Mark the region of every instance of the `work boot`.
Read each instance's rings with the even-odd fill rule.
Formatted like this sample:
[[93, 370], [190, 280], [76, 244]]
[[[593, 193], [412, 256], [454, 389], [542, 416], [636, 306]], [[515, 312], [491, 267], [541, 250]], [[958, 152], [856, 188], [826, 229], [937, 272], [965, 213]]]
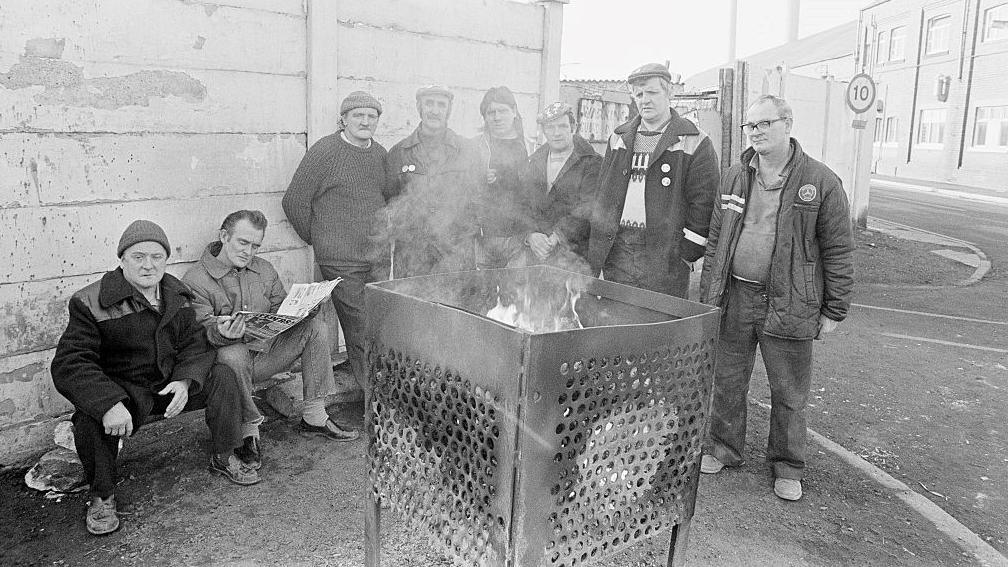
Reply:
[[208, 469], [212, 472], [224, 476], [233, 483], [244, 486], [255, 484], [259, 482], [260, 478], [257, 471], [249, 467], [233, 454], [212, 455]]
[[86, 515], [86, 525], [89, 532], [94, 535], [103, 535], [111, 533], [115, 531], [120, 527], [120, 523], [117, 514], [116, 504], [114, 495], [111, 495], [104, 499], [97, 497], [93, 497], [88, 507]]
[[803, 496], [801, 481], [797, 479], [777, 478], [774, 484], [774, 491], [775, 495], [782, 499], [790, 501], [797, 501]]
[[308, 423], [302, 417], [299, 427], [300, 431], [313, 435], [319, 435], [335, 441], [346, 442], [358, 439], [361, 434], [357, 431], [343, 429], [329, 418], [322, 426], [315, 426]]
[[700, 469], [703, 474], [715, 474], [721, 471], [725, 465], [718, 459], [712, 455], [704, 454], [701, 460], [701, 465]]
[[254, 436], [248, 436], [244, 438], [243, 445], [234, 450], [235, 455], [248, 467], [253, 470], [257, 471], [261, 468], [262, 456], [262, 452], [259, 438]]

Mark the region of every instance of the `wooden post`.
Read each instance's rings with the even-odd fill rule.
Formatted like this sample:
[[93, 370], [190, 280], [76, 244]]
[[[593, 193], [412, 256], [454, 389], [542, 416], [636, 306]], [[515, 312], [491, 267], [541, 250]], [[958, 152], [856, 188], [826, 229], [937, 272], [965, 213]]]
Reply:
[[721, 124], [720, 170], [725, 173], [732, 163], [732, 155], [733, 139], [739, 134], [733, 131], [733, 94], [734, 68], [721, 68], [719, 74], [718, 108]]
[[686, 553], [691, 522], [691, 518], [687, 518], [679, 524], [673, 527], [670, 538], [667, 567], [681, 567], [685, 565], [686, 557]]
[[338, 19], [340, 2], [329, 0], [307, 0], [307, 143], [309, 147], [317, 140], [335, 131], [339, 112], [340, 101], [338, 97], [337, 84], [338, 72], [337, 35], [339, 31]]
[[563, 6], [570, 0], [540, 0], [539, 3], [544, 9], [539, 91], [539, 105], [540, 109], [560, 98], [560, 72], [561, 42], [563, 27]]

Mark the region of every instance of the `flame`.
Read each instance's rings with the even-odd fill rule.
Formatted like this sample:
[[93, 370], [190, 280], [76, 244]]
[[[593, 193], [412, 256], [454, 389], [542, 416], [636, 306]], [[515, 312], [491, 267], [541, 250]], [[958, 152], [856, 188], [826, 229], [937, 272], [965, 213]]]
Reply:
[[515, 301], [505, 304], [501, 288], [497, 286], [496, 305], [486, 313], [487, 317], [511, 326], [535, 333], [563, 331], [584, 328], [576, 309], [576, 304], [582, 292], [576, 285], [573, 277], [565, 281], [565, 291], [560, 302], [556, 302], [558, 295], [555, 289], [544, 289], [544, 286], [535, 286], [531, 284], [519, 285], [515, 294]]

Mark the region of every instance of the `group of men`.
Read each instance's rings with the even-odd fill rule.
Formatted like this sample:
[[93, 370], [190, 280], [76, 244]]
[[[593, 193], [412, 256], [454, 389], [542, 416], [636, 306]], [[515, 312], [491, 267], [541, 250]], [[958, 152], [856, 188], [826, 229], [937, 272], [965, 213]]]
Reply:
[[[376, 97], [358, 90], [341, 101], [339, 130], [310, 146], [283, 198], [283, 208], [296, 233], [311, 246], [324, 279], [343, 278], [331, 297], [346, 340], [350, 371], [362, 387], [366, 382], [363, 341], [365, 283], [388, 277], [484, 267], [488, 252], [508, 251], [496, 265], [580, 257], [592, 276], [685, 298], [695, 261], [704, 258], [699, 300], [723, 309], [715, 375], [712, 426], [700, 469], [711, 474], [743, 463], [748, 384], [758, 345], [770, 380], [773, 406], [767, 457], [773, 468], [777, 496], [790, 500], [800, 499], [805, 456], [805, 407], [810, 388], [812, 340], [826, 336], [846, 316], [852, 284], [851, 232], [846, 195], [835, 173], [805, 154], [790, 134], [794, 118], [785, 100], [761, 96], [748, 109], [742, 131], [752, 144], [723, 176], [710, 138], [672, 108], [671, 73], [661, 64], [647, 64], [627, 77], [638, 115], [614, 130], [603, 158], [577, 134], [574, 110], [563, 102], [549, 105], [536, 117], [546, 143], [521, 162], [512, 175], [495, 166], [493, 132], [524, 141], [516, 105], [507, 87], [494, 87], [483, 100], [485, 152], [449, 129], [454, 95], [442, 86], [423, 87], [415, 93], [420, 125], [388, 152], [373, 138], [383, 109]], [[258, 482], [262, 456], [258, 427], [264, 421], [251, 396], [254, 382], [302, 361], [305, 403], [300, 428], [307, 433], [341, 441], [354, 440], [359, 433], [334, 422], [326, 413], [325, 396], [333, 391], [332, 340], [320, 317], [311, 317], [266, 343], [248, 338], [241, 311], [275, 312], [287, 293], [273, 265], [257, 255], [268, 225], [263, 213], [241, 209], [225, 217], [217, 237], [180, 281], [164, 271], [172, 250], [164, 230], [152, 222], [138, 219], [125, 230], [117, 248], [120, 266], [72, 296], [69, 323], [58, 344], [51, 371], [56, 388], [74, 404], [74, 439], [92, 492], [85, 522], [90, 533], [105, 534], [119, 528], [114, 495], [119, 438], [130, 435], [153, 414], [171, 418], [185, 410], [205, 407], [212, 448], [209, 469], [242, 486]], [[507, 248], [489, 248], [487, 216], [495, 210], [479, 200], [506, 190], [514, 192], [508, 202], [521, 204], [506, 236]], [[504, 189], [509, 175], [519, 189]]]

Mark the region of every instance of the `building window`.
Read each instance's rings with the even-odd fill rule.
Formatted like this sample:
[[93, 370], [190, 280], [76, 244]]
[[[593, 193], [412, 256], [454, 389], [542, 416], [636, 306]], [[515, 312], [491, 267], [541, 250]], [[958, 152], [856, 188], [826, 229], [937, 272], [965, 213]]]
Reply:
[[1008, 148], [1008, 106], [994, 106], [990, 107], [977, 107], [973, 140], [974, 147], [999, 148]]
[[1008, 2], [994, 7], [988, 8], [984, 13], [984, 28], [983, 41], [994, 41], [1008, 38]]
[[932, 54], [947, 53], [949, 50], [949, 37], [951, 17], [947, 15], [933, 17], [928, 21], [927, 25], [925, 54]]
[[946, 109], [926, 109], [920, 111], [920, 119], [918, 129], [917, 144], [940, 145], [944, 143], [944, 138], [946, 118]]
[[897, 117], [886, 117], [885, 123], [884, 140], [885, 143], [896, 144], [898, 137], [898, 126], [899, 122]]
[[905, 57], [904, 54], [906, 30], [905, 27], [900, 26], [892, 29], [890, 33], [888, 57], [888, 61], [903, 61]]
[[884, 123], [882, 118], [875, 118], [875, 126], [873, 140], [876, 143], [880, 143], [883, 141], [884, 127]]
[[878, 34], [878, 40], [876, 48], [876, 56], [875, 58], [877, 63], [883, 63], [888, 60], [889, 46], [889, 31], [883, 31]]

